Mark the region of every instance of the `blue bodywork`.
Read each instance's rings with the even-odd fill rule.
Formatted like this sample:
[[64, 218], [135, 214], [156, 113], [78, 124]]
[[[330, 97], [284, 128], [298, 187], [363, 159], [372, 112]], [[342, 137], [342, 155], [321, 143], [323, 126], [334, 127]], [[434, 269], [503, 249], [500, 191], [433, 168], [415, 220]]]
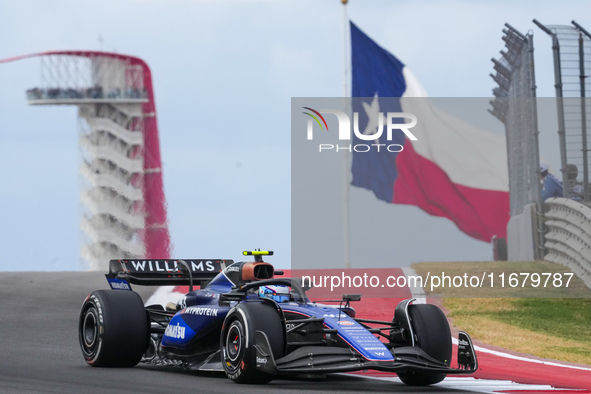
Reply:
[[[346, 294], [339, 300], [323, 301], [340, 303], [329, 305], [309, 301], [301, 279], [278, 277], [284, 274], [262, 260], [262, 255], [273, 255], [271, 251], [243, 251], [243, 255], [255, 256], [254, 262], [236, 262], [218, 259], [162, 260], [111, 260], [106, 278], [114, 291], [111, 296], [132, 290], [130, 285], [165, 286], [189, 286], [189, 291], [175, 304], [145, 306], [145, 311], [149, 319], [149, 337], [144, 349], [131, 349], [141, 362], [159, 365], [171, 365], [193, 370], [224, 371], [229, 378], [239, 383], [266, 383], [275, 376], [284, 375], [318, 374], [372, 370], [395, 372], [406, 384], [421, 385], [437, 383], [448, 374], [472, 374], [479, 368], [472, 341], [466, 333], [459, 332], [457, 360], [458, 368], [450, 368], [452, 347], [451, 334], [444, 313], [434, 305], [410, 305], [415, 299], [404, 300], [396, 304], [392, 321], [381, 321], [358, 318], [349, 302], [361, 300], [360, 294]], [[101, 350], [101, 345], [93, 347], [102, 322], [94, 317], [101, 310], [92, 305], [82, 310], [78, 336], [85, 357]], [[136, 328], [140, 334], [143, 326], [138, 323]], [[192, 290], [199, 283], [200, 290]], [[117, 313], [126, 313], [124, 308]]]
[[324, 324], [326, 328], [337, 329], [338, 331], [337, 335], [366, 359], [372, 361], [392, 361], [394, 359], [390, 351], [386, 348], [382, 342], [378, 339], [364, 327], [344, 312], [339, 313], [338, 308], [323, 305], [319, 306], [311, 302], [301, 305], [291, 302], [280, 305], [286, 315], [290, 312], [300, 315], [309, 317], [324, 318]]
[[[218, 335], [227, 314], [238, 301], [232, 301], [227, 306], [220, 305], [220, 295], [230, 292], [237, 284], [232, 275], [244, 263], [234, 263], [221, 272], [202, 289], [190, 292], [178, 302], [179, 310], [171, 320], [162, 338], [161, 344], [164, 349], [180, 351], [187, 350], [195, 346], [197, 342], [209, 334]], [[279, 304], [286, 317], [286, 324], [290, 319], [300, 319], [308, 317], [324, 318], [323, 327], [337, 330], [336, 336], [342, 340], [366, 359], [372, 361], [393, 361], [394, 359], [390, 350], [373, 334], [347, 314], [344, 309], [314, 303], [306, 299], [306, 303], [286, 302]], [[246, 301], [258, 298], [257, 293], [251, 293]]]

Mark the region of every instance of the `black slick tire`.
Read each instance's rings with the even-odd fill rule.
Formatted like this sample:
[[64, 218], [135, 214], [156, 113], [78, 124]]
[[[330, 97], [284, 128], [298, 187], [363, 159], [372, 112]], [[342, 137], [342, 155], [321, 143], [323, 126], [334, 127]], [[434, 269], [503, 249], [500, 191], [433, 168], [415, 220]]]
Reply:
[[272, 380], [273, 376], [256, 369], [256, 358], [255, 339], [257, 330], [265, 333], [268, 339], [275, 359], [283, 357], [285, 350], [285, 327], [280, 314], [276, 306], [269, 302], [247, 302], [239, 304], [226, 316], [220, 337], [220, 346], [222, 354], [222, 364], [227, 377], [236, 383], [255, 384], [266, 384]]
[[[441, 309], [434, 305], [424, 304], [413, 304], [408, 307], [408, 312], [411, 320], [412, 328], [416, 337], [416, 345], [424, 351], [430, 356], [437, 360], [450, 365], [452, 353], [452, 345], [450, 328], [446, 318]], [[419, 371], [408, 371], [403, 373], [398, 373], [398, 376], [404, 384], [415, 386], [424, 386], [439, 383], [447, 376], [443, 373], [439, 373]]]
[[79, 320], [79, 341], [85, 361], [90, 365], [96, 367], [131, 367], [137, 365], [148, 346], [149, 332], [149, 321], [141, 297], [135, 292], [119, 290], [99, 290], [91, 293], [83, 303]]

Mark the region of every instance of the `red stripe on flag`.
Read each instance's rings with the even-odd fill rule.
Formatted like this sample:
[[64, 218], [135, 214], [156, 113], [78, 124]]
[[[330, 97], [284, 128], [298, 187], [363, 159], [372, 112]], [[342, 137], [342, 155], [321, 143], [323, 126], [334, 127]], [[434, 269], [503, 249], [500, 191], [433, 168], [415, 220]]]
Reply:
[[398, 176], [394, 184], [394, 194], [393, 203], [415, 205], [431, 215], [443, 217], [450, 219], [464, 232], [472, 237], [489, 243], [494, 235], [500, 238], [506, 238], [506, 227], [510, 217], [509, 212], [509, 192], [479, 189], [460, 185], [453, 183], [449, 177], [439, 166], [416, 153], [411, 142], [407, 140], [404, 146], [404, 151], [398, 155], [396, 162], [398, 172]]

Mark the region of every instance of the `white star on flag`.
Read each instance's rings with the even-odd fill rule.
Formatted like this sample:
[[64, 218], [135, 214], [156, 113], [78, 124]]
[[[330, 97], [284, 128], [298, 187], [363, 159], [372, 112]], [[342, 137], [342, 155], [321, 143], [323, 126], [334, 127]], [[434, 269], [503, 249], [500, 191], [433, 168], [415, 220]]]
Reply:
[[[378, 95], [376, 91], [373, 101], [369, 104], [365, 102], [361, 102], [364, 108], [368, 117], [368, 121], [365, 128], [363, 132], [364, 135], [371, 135], [376, 134], [379, 124], [380, 111]], [[376, 143], [380, 144], [379, 143], [379, 138], [376, 138]]]

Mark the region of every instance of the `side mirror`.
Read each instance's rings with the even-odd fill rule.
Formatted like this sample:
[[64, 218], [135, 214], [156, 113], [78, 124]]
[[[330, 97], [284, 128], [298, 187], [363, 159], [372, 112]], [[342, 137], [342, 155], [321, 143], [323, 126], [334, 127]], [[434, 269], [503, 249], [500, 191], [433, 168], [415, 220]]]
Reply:
[[344, 294], [342, 297], [343, 301], [347, 302], [356, 301], [360, 301], [361, 299], [362, 294]]

